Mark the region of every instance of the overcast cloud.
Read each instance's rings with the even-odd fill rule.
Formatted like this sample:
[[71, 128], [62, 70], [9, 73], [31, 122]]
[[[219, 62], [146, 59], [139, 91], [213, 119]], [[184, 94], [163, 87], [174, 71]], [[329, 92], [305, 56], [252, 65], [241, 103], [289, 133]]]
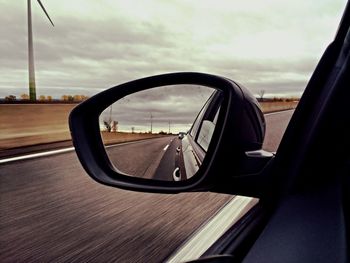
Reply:
[[[225, 76], [241, 83], [255, 93], [262, 89], [268, 94], [296, 95], [302, 92], [315, 66], [326, 47], [333, 40], [346, 0], [282, 1], [275, 0], [261, 1], [195, 1], [176, 0], [168, 1], [60, 0], [42, 0], [55, 25], [51, 26], [36, 1], [32, 1], [34, 45], [37, 88], [37, 95], [52, 95], [57, 98], [64, 94], [77, 94], [92, 95], [99, 91], [126, 81], [155, 74], [178, 71], [198, 71]], [[18, 95], [28, 93], [27, 50], [27, 1], [0, 0], [1, 9], [0, 46], [0, 98], [10, 94]]]
[[118, 131], [126, 131], [130, 132], [133, 126], [135, 132], [147, 132], [151, 130], [150, 126], [152, 120], [152, 132], [158, 132], [162, 131], [167, 132], [177, 133], [181, 131], [188, 131], [191, 127], [194, 120], [210, 96], [214, 91], [214, 89], [207, 87], [195, 85], [171, 85], [147, 90], [129, 95], [113, 104], [112, 108], [108, 108], [100, 115], [100, 122], [103, 130], [103, 122], [118, 121]]

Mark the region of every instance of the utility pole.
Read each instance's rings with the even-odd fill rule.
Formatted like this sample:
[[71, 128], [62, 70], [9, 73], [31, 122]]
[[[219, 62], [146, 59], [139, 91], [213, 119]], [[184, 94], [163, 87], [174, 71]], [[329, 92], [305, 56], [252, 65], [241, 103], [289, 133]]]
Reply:
[[27, 1], [28, 19], [28, 53], [29, 79], [29, 91], [30, 101], [36, 101], [36, 91], [35, 78], [34, 59], [33, 48], [32, 29], [32, 25], [31, 6], [31, 1], [29, 0]]
[[109, 123], [111, 123], [112, 119], [112, 105], [113, 105], [112, 103], [110, 107], [109, 118]]
[[170, 134], [170, 128], [171, 122], [169, 120], [168, 124], [169, 122], [169, 127], [168, 134]]
[[153, 118], [152, 111], [150, 115], [151, 129], [151, 135], [153, 131], [152, 129], [153, 127], [152, 128], [153, 124]]

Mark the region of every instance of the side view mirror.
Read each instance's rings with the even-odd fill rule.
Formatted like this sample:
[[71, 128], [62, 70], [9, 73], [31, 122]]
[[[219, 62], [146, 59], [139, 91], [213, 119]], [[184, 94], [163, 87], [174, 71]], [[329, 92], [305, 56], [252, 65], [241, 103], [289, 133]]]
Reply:
[[173, 193], [188, 191], [224, 191], [226, 183], [237, 184], [237, 191], [243, 193], [251, 191], [250, 195], [256, 195], [249, 185], [252, 178], [261, 172], [272, 157], [261, 150], [265, 133], [265, 120], [257, 101], [251, 93], [240, 85], [226, 78], [200, 73], [172, 73], [140, 79], [113, 87], [96, 95], [74, 108], [70, 115], [69, 122], [74, 146], [81, 163], [88, 174], [97, 181], [106, 185], [137, 191]]

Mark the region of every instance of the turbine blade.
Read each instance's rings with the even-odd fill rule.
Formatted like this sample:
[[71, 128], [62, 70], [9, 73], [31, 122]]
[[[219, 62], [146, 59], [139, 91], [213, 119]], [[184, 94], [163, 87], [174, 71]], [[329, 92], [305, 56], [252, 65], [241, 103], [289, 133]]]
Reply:
[[54, 26], [54, 25], [46, 10], [40, 0], [37, 0], [39, 4], [43, 10], [50, 22], [51, 22], [52, 26]]

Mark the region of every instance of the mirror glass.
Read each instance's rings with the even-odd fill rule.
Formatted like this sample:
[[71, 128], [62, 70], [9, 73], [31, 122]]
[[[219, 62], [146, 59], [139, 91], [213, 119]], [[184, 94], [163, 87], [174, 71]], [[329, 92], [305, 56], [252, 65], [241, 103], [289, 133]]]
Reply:
[[195, 174], [203, 161], [214, 131], [221, 103], [221, 92], [209, 87], [194, 85], [173, 85], [153, 88], [131, 94], [117, 101], [104, 110], [100, 116], [100, 124], [101, 136], [112, 164], [120, 171], [130, 176], [165, 181], [175, 181], [186, 180]]

